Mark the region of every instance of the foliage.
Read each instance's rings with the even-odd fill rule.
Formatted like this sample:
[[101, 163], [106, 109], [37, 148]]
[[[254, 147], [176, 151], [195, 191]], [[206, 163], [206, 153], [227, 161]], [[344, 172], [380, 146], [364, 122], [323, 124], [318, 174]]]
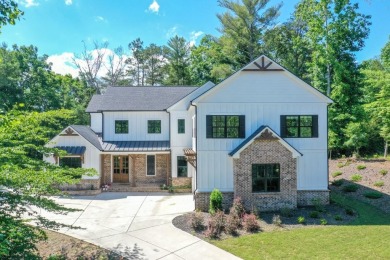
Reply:
[[327, 225], [328, 223], [326, 219], [320, 219], [320, 224], [323, 225]]
[[244, 230], [246, 230], [248, 232], [255, 232], [259, 230], [260, 228], [256, 215], [252, 213], [248, 214], [245, 214], [243, 217], [243, 225], [242, 223]]
[[[56, 194], [59, 192], [56, 187], [63, 184], [76, 183], [83, 174], [89, 174], [95, 171], [87, 169], [76, 169], [62, 168], [42, 161], [42, 155], [52, 153], [63, 154], [64, 152], [57, 149], [47, 148], [43, 146], [56, 134], [77, 117], [74, 112], [66, 110], [52, 111], [42, 113], [11, 110], [5, 115], [0, 115], [0, 187], [1, 185], [0, 195], [1, 199], [0, 204], [1, 209], [0, 218], [0, 258], [13, 259], [36, 259], [36, 253], [35, 242], [47, 238], [41, 228], [57, 228], [62, 226], [40, 216], [39, 211], [44, 210], [56, 213], [65, 213], [71, 210], [57, 204], [46, 195]], [[23, 218], [26, 214], [38, 227], [28, 225]]]
[[364, 165], [359, 165], [356, 167], [359, 171], [360, 170], [366, 169], [366, 166]]
[[325, 205], [321, 199], [319, 198], [315, 198], [311, 200], [313, 201], [312, 202], [315, 208], [318, 212], [325, 212]]
[[283, 207], [280, 211], [280, 214], [285, 217], [291, 217], [292, 215], [292, 210], [289, 208], [284, 207], [284, 209]]
[[208, 227], [205, 233], [205, 236], [211, 238], [218, 238], [225, 227], [225, 216], [223, 212], [219, 210], [217, 210], [210, 218], [208, 223]]
[[362, 179], [362, 175], [358, 174], [353, 174], [351, 177], [351, 181], [356, 182], [360, 182]]
[[274, 215], [272, 219], [272, 223], [276, 226], [281, 227], [282, 225], [282, 221], [279, 215]]
[[351, 208], [346, 208], [345, 210], [346, 214], [351, 216], [355, 215], [355, 214], [354, 210], [350, 209]]
[[344, 186], [342, 190], [345, 192], [353, 192], [357, 191], [359, 187], [357, 185], [353, 184], [349, 184], [345, 186]]
[[373, 185], [377, 187], [383, 187], [384, 185], [384, 181], [376, 181], [376, 183], [375, 181]]
[[337, 172], [333, 172], [332, 175], [333, 178], [337, 177], [343, 174], [342, 173], [341, 171], [335, 171]]
[[338, 179], [340, 180], [336, 180], [332, 181], [332, 185], [339, 187], [340, 186], [344, 183], [344, 180], [342, 179]]
[[383, 176], [387, 175], [388, 171], [384, 169], [382, 169], [379, 171], [379, 175], [380, 174]]
[[221, 192], [217, 189], [215, 189], [211, 192], [210, 196], [210, 200], [209, 211], [212, 215], [213, 214], [218, 210], [222, 210], [222, 206], [223, 196]]
[[233, 201], [233, 204], [231, 208], [230, 209], [230, 213], [232, 213], [236, 215], [241, 219], [242, 219], [244, 214], [245, 214], [245, 210], [244, 206], [240, 197], [236, 197]]
[[377, 191], [367, 191], [369, 192], [365, 192], [363, 195], [368, 198], [373, 199], [378, 199], [384, 196], [383, 195], [383, 194]]
[[25, 13], [19, 9], [18, 6], [17, 1], [11, 0], [1, 0], [0, 5], [0, 29], [7, 24], [14, 25], [16, 21], [17, 20], [21, 19], [19, 18]]
[[309, 215], [311, 219], [312, 218], [319, 218], [319, 212], [317, 211], [311, 211]]
[[241, 225], [241, 220], [237, 212], [231, 210], [229, 214], [226, 218], [226, 225], [225, 229], [228, 234], [232, 234], [233, 235], [237, 234], [237, 231]]
[[335, 215], [334, 218], [336, 221], [342, 221], [343, 220], [342, 216], [338, 215]]
[[204, 228], [205, 221], [202, 212], [198, 211], [195, 211], [191, 216], [191, 225], [194, 230], [203, 230]]
[[305, 224], [306, 222], [306, 221], [305, 217], [301, 216], [300, 215], [297, 219], [297, 222], [300, 224]]

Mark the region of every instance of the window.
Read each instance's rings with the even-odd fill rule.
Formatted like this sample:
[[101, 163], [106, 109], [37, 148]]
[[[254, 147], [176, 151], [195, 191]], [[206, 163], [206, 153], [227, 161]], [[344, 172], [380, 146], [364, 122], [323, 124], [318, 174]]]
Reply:
[[113, 159], [114, 159], [113, 172], [115, 174], [120, 174], [120, 173], [124, 174], [128, 174], [129, 172], [129, 158], [126, 156], [114, 156]]
[[150, 134], [157, 133], [161, 133], [161, 120], [148, 120], [148, 133]]
[[178, 156], [177, 159], [177, 176], [180, 177], [188, 177], [187, 170], [187, 162], [184, 156]]
[[252, 192], [280, 192], [280, 164], [252, 164]]
[[185, 120], [183, 119], [178, 119], [178, 133], [180, 134], [184, 134], [185, 132]]
[[149, 176], [154, 176], [155, 174], [155, 155], [147, 155], [147, 171], [146, 175]]
[[207, 115], [206, 118], [207, 134], [207, 138], [245, 138], [245, 116], [231, 115]]
[[318, 115], [282, 115], [281, 118], [281, 136], [289, 138], [313, 138], [318, 137]]
[[128, 120], [115, 120], [115, 133], [118, 134], [123, 134], [128, 133]]
[[75, 168], [81, 168], [82, 166], [81, 157], [61, 157], [59, 160], [59, 165], [64, 167]]

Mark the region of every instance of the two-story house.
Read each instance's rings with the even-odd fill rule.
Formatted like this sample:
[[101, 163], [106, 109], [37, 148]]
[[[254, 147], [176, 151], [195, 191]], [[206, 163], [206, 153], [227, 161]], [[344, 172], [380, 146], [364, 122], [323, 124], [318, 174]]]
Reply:
[[257, 207], [261, 210], [272, 210], [311, 204], [314, 198], [325, 202], [329, 201], [327, 155], [327, 106], [333, 101], [265, 56], [261, 56], [217, 85], [208, 83], [200, 87], [181, 86], [171, 87], [111, 87], [102, 95], [94, 95], [86, 110], [91, 116], [90, 126], [73, 125], [66, 128], [48, 144], [66, 150], [69, 155], [59, 158], [49, 157], [45, 160], [71, 167], [95, 168], [100, 175], [93, 177], [85, 177], [80, 185], [93, 185], [97, 188], [104, 184], [120, 183], [136, 190], [149, 189], [165, 184], [177, 186], [192, 185], [196, 208], [207, 210], [211, 191], [216, 188], [223, 192], [225, 207], [231, 205], [234, 197], [241, 196], [247, 208]]

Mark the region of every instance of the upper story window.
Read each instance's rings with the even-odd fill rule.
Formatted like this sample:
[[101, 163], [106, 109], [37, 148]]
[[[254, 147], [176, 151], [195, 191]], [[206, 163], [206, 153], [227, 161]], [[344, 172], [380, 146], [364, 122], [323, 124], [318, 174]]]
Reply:
[[161, 120], [148, 120], [148, 133], [150, 134], [154, 134], [158, 133], [157, 134], [161, 133]]
[[184, 134], [185, 132], [185, 119], [178, 119], [178, 133], [180, 134]]
[[289, 138], [314, 138], [318, 137], [318, 115], [281, 115], [281, 136]]
[[241, 115], [240, 116], [236, 115], [206, 115], [207, 138], [245, 138], [245, 116]]
[[280, 164], [252, 164], [252, 192], [280, 192]]
[[115, 133], [118, 134], [124, 134], [128, 133], [128, 120], [115, 120]]

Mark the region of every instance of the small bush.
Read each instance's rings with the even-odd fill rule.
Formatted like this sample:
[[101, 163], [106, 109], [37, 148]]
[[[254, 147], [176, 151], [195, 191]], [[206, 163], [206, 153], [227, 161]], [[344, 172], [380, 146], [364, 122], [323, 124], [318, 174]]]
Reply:
[[292, 215], [292, 210], [289, 208], [283, 208], [280, 210], [280, 214], [285, 217], [292, 217], [293, 213]]
[[306, 222], [306, 221], [305, 217], [301, 216], [300, 215], [297, 219], [298, 223], [301, 224], [305, 224]]
[[309, 215], [311, 219], [312, 218], [319, 218], [319, 214], [320, 215], [318, 211], [311, 211]]
[[313, 201], [312, 202], [316, 210], [317, 211], [321, 212], [325, 212], [325, 206], [323, 202], [322, 202], [320, 198], [315, 198], [311, 200]]
[[375, 191], [368, 191], [370, 192], [366, 192], [365, 191], [364, 196], [371, 199], [378, 199], [382, 197], [383, 195], [382, 193]]
[[226, 222], [225, 231], [229, 234], [236, 235], [237, 233], [237, 231], [241, 225], [241, 221], [238, 215], [233, 211], [231, 211], [228, 216], [227, 215]]
[[345, 166], [346, 165], [342, 162], [338, 162], [337, 165], [340, 169], [341, 168]]
[[276, 226], [281, 227], [282, 225], [282, 221], [279, 215], [274, 215], [272, 221], [272, 223]]
[[238, 197], [234, 199], [233, 204], [230, 210], [231, 213], [233, 211], [236, 216], [237, 216], [241, 219], [242, 219], [245, 213], [245, 209], [241, 199], [242, 198]]
[[355, 214], [354, 210], [348, 208], [346, 209], [345, 210], [346, 214], [350, 216], [354, 216]]
[[358, 174], [353, 174], [351, 177], [351, 181], [356, 182], [358, 182], [362, 180], [362, 175]]
[[337, 171], [332, 173], [332, 177], [334, 178], [343, 174], [342, 173], [341, 171]]
[[223, 212], [219, 210], [217, 210], [210, 218], [208, 223], [208, 227], [205, 233], [205, 236], [209, 238], [218, 238], [223, 230], [225, 226], [225, 217]]
[[222, 210], [222, 204], [223, 198], [222, 194], [218, 189], [214, 189], [210, 195], [210, 199], [209, 212], [210, 214], [214, 214], [217, 210]]
[[356, 192], [358, 190], [358, 186], [354, 184], [351, 184], [344, 186], [343, 189], [344, 192]]
[[366, 166], [364, 165], [359, 165], [356, 167], [359, 171], [360, 170], [366, 169]]
[[202, 212], [198, 211], [197, 211], [193, 213], [192, 212], [191, 219], [191, 225], [193, 229], [199, 231], [197, 230], [202, 230], [204, 229], [204, 225], [205, 221]]
[[384, 169], [380, 170], [379, 173], [383, 176], [387, 175], [388, 171]]
[[259, 226], [256, 216], [252, 213], [250, 214], [245, 214], [243, 218], [243, 228], [248, 232], [254, 232], [258, 231], [260, 227]]
[[339, 215], [335, 215], [334, 218], [336, 221], [341, 221], [344, 219]]
[[320, 219], [320, 224], [323, 225], [327, 225], [328, 223], [326, 219]]
[[342, 179], [337, 179], [339, 180], [334, 180], [332, 183], [332, 185], [339, 187], [340, 186], [344, 183], [344, 180]]
[[384, 181], [376, 181], [374, 184], [374, 186], [379, 187], [383, 187], [384, 185]]

